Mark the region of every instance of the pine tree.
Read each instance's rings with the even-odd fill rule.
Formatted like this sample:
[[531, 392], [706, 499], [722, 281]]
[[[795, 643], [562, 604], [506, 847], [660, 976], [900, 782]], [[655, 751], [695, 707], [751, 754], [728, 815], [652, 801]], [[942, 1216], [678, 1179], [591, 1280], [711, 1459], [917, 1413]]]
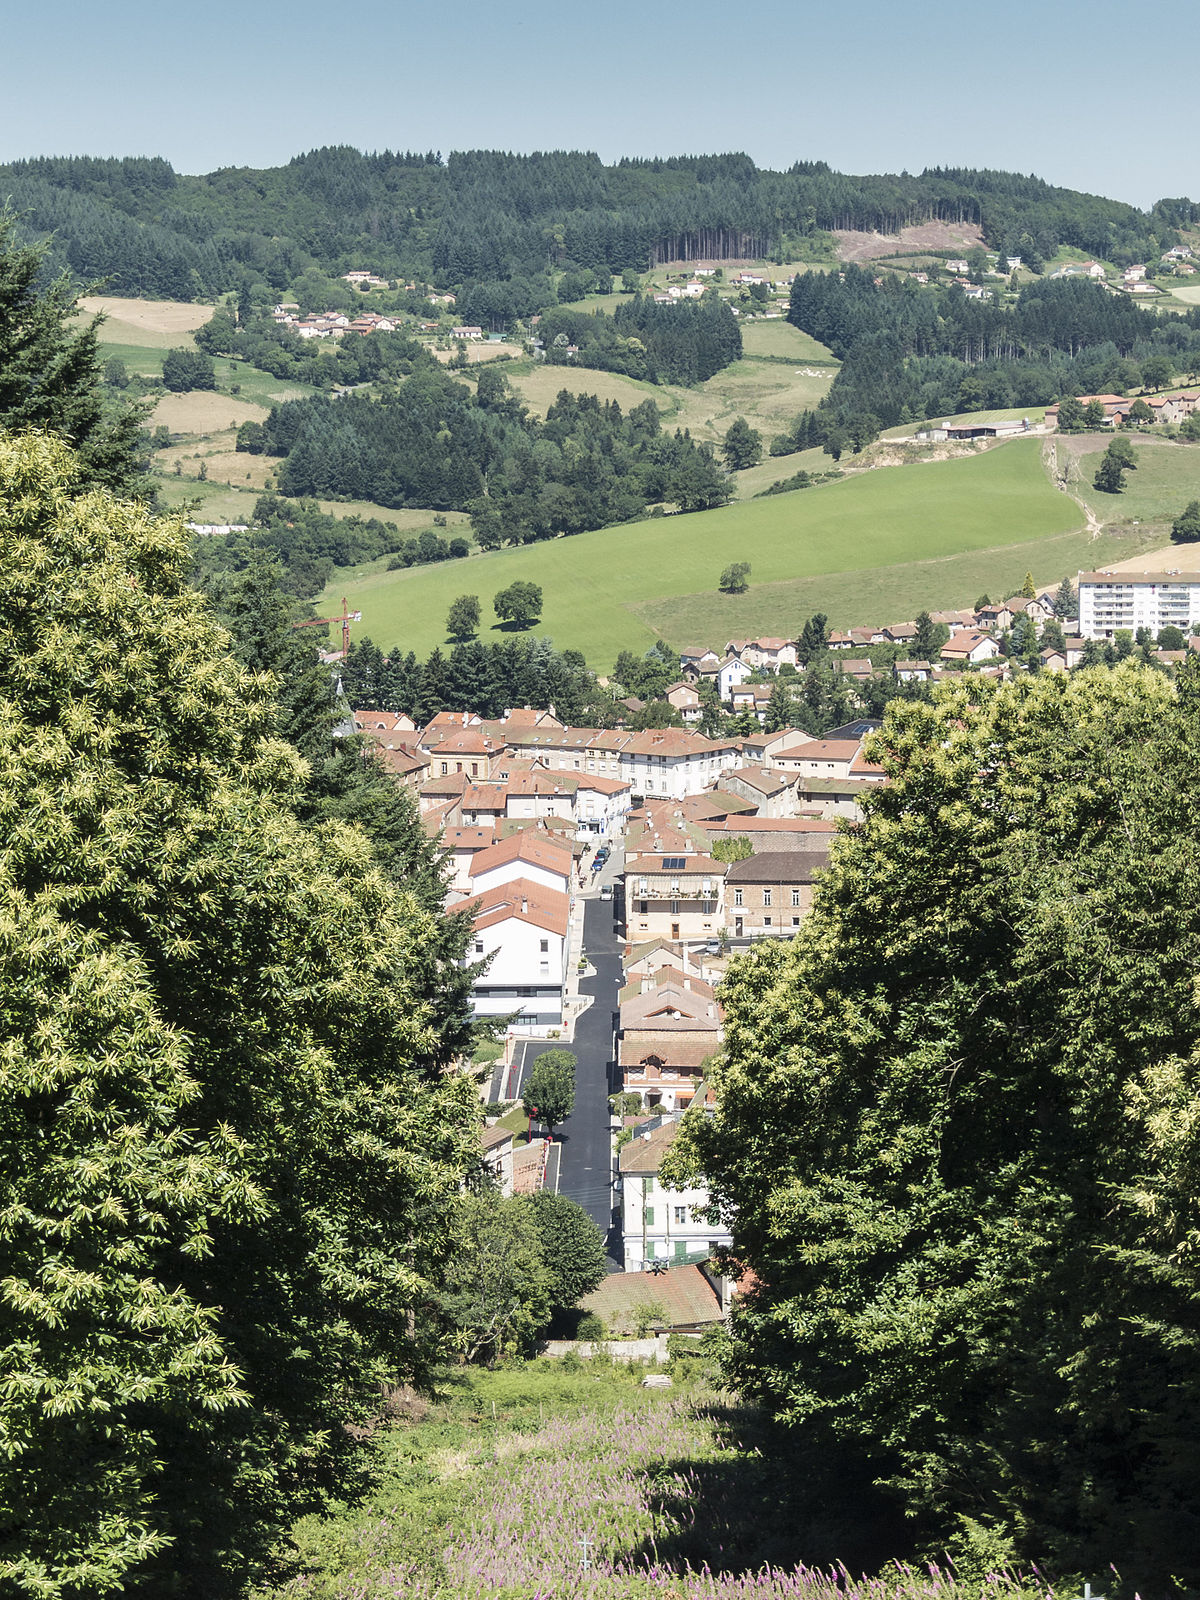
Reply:
[[105, 405], [97, 335], [102, 318], [96, 317], [81, 327], [74, 325], [78, 314], [77, 292], [66, 273], [57, 278], [43, 291], [38, 288], [50, 247], [18, 245], [15, 214], [0, 209], [0, 430], [51, 429], [77, 450], [80, 482], [145, 497], [150, 493], [138, 460], [138, 440], [146, 409], [143, 403]]

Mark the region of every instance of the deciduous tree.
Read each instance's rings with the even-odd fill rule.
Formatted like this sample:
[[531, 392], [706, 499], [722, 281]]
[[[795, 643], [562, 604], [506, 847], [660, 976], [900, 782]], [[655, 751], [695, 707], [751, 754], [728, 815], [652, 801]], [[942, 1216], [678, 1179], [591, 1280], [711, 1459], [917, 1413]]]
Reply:
[[891, 779], [863, 801], [864, 822], [839, 842], [796, 942], [760, 947], [737, 961], [723, 984], [727, 1031], [716, 1114], [689, 1117], [666, 1182], [703, 1169], [719, 1216], [733, 1226], [733, 1254], [758, 1280], [735, 1314], [730, 1377], [792, 1431], [804, 1472], [837, 1466], [844, 1483], [878, 1484], [929, 1553], [949, 1546], [1044, 1562], [1043, 1571], [1096, 1571], [1119, 1548], [1122, 1579], [1142, 1592], [1200, 1581], [1195, 1480], [1200, 1461], [1189, 1419], [1200, 1402], [1200, 1355], [1195, 1337], [1196, 1166], [1200, 1159], [1200, 1018], [1193, 982], [1200, 951], [1200, 716], [1160, 674], [1130, 665], [1116, 670], [1028, 676], [995, 688], [976, 681], [941, 687], [932, 704], [893, 703], [871, 753]]
[[449, 1212], [476, 1150], [474, 1090], [454, 1073], [424, 978], [440, 914], [381, 871], [360, 828], [300, 819], [308, 767], [277, 735], [276, 679], [244, 671], [191, 580], [190, 541], [183, 526], [84, 486], [85, 471], [56, 439], [0, 440], [0, 772], [0, 994], [6, 1041], [0, 1052], [0, 1564], [6, 1591], [37, 1597], [240, 1594], [289, 1520], [345, 1490], [358, 1450], [348, 1426], [369, 1416], [380, 1384], [424, 1372], [439, 1331], [428, 1315], [450, 1246]]
[[1194, 500], [1189, 502], [1182, 512], [1172, 522], [1172, 539], [1177, 542], [1193, 542], [1200, 539], [1200, 500]]
[[550, 1297], [555, 1308], [570, 1309], [602, 1282], [608, 1268], [603, 1236], [586, 1211], [568, 1196], [542, 1189], [527, 1200], [541, 1244], [543, 1259], [551, 1278]]
[[539, 1053], [527, 1075], [522, 1093], [522, 1103], [528, 1113], [533, 1114], [551, 1130], [569, 1116], [574, 1107], [577, 1058], [573, 1052], [560, 1048], [552, 1048]]
[[465, 640], [473, 637], [478, 633], [481, 616], [480, 602], [476, 595], [460, 595], [452, 602], [447, 617], [447, 632], [450, 637], [457, 640]]
[[527, 629], [533, 626], [540, 617], [543, 601], [542, 587], [527, 580], [516, 580], [508, 588], [496, 593], [493, 602], [494, 612], [502, 622], [509, 622], [519, 629]]
[[762, 434], [749, 426], [744, 417], [737, 417], [723, 436], [721, 452], [728, 471], [737, 471], [756, 466], [762, 457]]

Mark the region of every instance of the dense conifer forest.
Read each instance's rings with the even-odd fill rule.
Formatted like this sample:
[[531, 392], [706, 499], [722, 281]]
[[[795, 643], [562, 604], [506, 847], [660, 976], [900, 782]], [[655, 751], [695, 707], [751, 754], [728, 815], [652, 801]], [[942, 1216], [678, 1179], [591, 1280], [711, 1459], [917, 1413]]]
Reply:
[[309, 151], [274, 169], [229, 168], [198, 177], [179, 174], [162, 158], [37, 158], [0, 165], [0, 194], [12, 201], [31, 236], [54, 235], [52, 261], [85, 279], [106, 278], [113, 293], [190, 299], [235, 289], [249, 276], [283, 290], [309, 265], [334, 274], [362, 264], [391, 279], [419, 278], [495, 295], [497, 285], [512, 285], [516, 304], [530, 300], [529, 282], [559, 267], [640, 271], [663, 260], [777, 256], [781, 259], [836, 227], [884, 231], [935, 219], [979, 224], [990, 247], [1045, 259], [1064, 243], [1121, 265], [1146, 259], [1198, 218], [1198, 207], [1189, 200], [1161, 200], [1148, 213], [1123, 203], [1052, 186], [1035, 176], [950, 168], [909, 175], [845, 176], [819, 161], [798, 161], [786, 173], [761, 170], [744, 154], [624, 159], [608, 167], [593, 153], [391, 152], [362, 153], [346, 146]]
[[[840, 272], [798, 274], [792, 285], [789, 320], [827, 345], [844, 362], [821, 408], [821, 429], [842, 428], [857, 437], [868, 417], [876, 430], [919, 419], [987, 408], [1043, 405], [1066, 393], [1124, 391], [1141, 383], [1143, 365], [1152, 357], [1166, 358], [1172, 371], [1191, 372], [1200, 369], [1200, 311], [1162, 319], [1089, 280], [1046, 279], [1027, 284], [1011, 307], [967, 297], [960, 286], [918, 287], [912, 280], [848, 265]], [[818, 441], [804, 431], [795, 434], [801, 444]]]

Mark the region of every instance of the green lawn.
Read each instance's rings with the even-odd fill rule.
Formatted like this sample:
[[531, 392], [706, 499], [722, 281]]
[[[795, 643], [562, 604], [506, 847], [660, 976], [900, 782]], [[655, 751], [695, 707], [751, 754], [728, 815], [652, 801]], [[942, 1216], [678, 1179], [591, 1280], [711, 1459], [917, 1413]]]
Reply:
[[834, 470], [836, 464], [819, 447], [778, 457], [765, 456], [761, 464], [734, 474], [737, 500], [750, 499], [768, 489], [776, 482], [783, 481], [802, 470], [815, 474]]
[[1114, 496], [1094, 489], [1092, 481], [1101, 455], [1111, 435], [1097, 434], [1071, 437], [1058, 436], [1054, 443], [1060, 462], [1068, 462], [1066, 473], [1069, 491], [1080, 496], [1103, 524], [1155, 526], [1164, 542], [1171, 522], [1191, 499], [1200, 499], [1200, 445], [1175, 443], [1149, 437], [1132, 439], [1138, 468], [1127, 474], [1125, 491]]
[[810, 335], [802, 332], [784, 319], [754, 319], [742, 322], [743, 349], [746, 356], [779, 357], [803, 363], [814, 361], [836, 364], [831, 352]]
[[[101, 364], [113, 357], [119, 358], [124, 364], [129, 374], [161, 377], [164, 351], [158, 348], [137, 344], [130, 344], [111, 341], [101, 337], [99, 344], [99, 353]], [[183, 335], [183, 340], [190, 345], [191, 335]]]
[[[686, 517], [657, 519], [394, 574], [375, 569], [338, 575], [327, 593], [347, 594], [364, 615], [362, 630], [387, 649], [397, 644], [423, 653], [445, 642], [444, 621], [450, 602], [461, 593], [478, 594], [488, 615], [492, 595], [519, 577], [541, 584], [546, 599], [541, 628], [559, 646], [580, 649], [597, 669], [607, 670], [621, 647], [646, 650], [660, 633], [679, 646], [766, 626], [766, 618], [794, 602], [771, 587], [805, 581], [835, 626], [890, 618], [911, 606], [881, 602], [883, 615], [874, 616], [878, 570], [990, 551], [988, 586], [1017, 585], [1028, 566], [1047, 583], [1062, 575], [1065, 551], [1051, 562], [1026, 546], [1070, 532], [1082, 523], [1078, 507], [1052, 487], [1041, 465], [1039, 442], [1031, 439], [972, 458], [872, 472], [832, 484]], [[746, 597], [728, 597], [715, 592], [720, 571], [735, 558], [752, 562], [752, 589]], [[935, 564], [925, 605], [951, 604]], [[946, 586], [957, 591], [962, 575], [946, 575]], [[484, 638], [504, 636], [485, 625]]]

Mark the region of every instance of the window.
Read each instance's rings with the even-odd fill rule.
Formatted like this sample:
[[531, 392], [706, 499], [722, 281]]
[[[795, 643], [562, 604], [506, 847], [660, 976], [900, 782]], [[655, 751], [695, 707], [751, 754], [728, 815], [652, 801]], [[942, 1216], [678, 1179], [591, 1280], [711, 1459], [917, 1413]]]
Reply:
[[644, 900], [639, 902], [639, 916], [645, 916], [648, 914], [648, 902]]
[[547, 939], [542, 939], [540, 942], [540, 953], [547, 954], [549, 949], [549, 943]]
[[448, 762], [443, 761], [440, 763], [441, 771], [441, 775], [448, 775]]
[[670, 915], [675, 916], [679, 915], [679, 902], [673, 899], [670, 903]]
[[484, 945], [482, 940], [477, 939], [474, 944], [474, 950], [476, 954], [480, 955], [484, 953]]
[[769, 888], [764, 888], [762, 892], [762, 903], [764, 907], [770, 907], [772, 904], [772, 890]]
[[791, 920], [792, 926], [798, 928], [801, 923], [801, 918], [798, 916], [793, 916]]
[[763, 917], [763, 923], [764, 927], [772, 927], [772, 918], [769, 914]]
[[688, 1220], [688, 1207], [677, 1205], [674, 1208], [674, 1221], [677, 1226], [681, 1226], [686, 1224]]
[[654, 1207], [647, 1204], [644, 1208], [644, 1223], [647, 1228], [652, 1228], [654, 1225]]
[[792, 888], [791, 893], [791, 903], [792, 907], [799, 907], [801, 904], [801, 892], [799, 888]]
[[739, 908], [743, 906], [743, 890], [740, 888], [735, 888], [734, 893], [734, 905]]

